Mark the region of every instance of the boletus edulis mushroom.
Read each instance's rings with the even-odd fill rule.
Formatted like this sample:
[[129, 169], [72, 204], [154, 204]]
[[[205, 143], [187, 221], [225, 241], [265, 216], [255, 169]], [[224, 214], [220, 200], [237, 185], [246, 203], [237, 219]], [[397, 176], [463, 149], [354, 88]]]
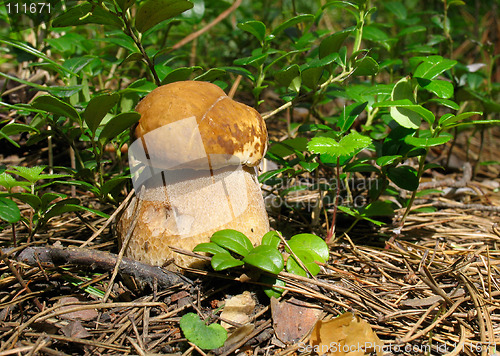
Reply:
[[269, 229], [269, 223], [257, 177], [256, 167], [264, 156], [267, 146], [267, 132], [264, 121], [257, 111], [228, 97], [221, 88], [211, 83], [192, 81], [184, 81], [164, 85], [152, 91], [135, 108], [142, 115], [134, 132], [135, 139], [129, 149], [129, 162], [136, 195], [122, 215], [117, 225], [118, 236], [122, 244], [135, 219], [135, 225], [124, 255], [139, 261], [160, 266], [172, 259], [179, 266], [193, 266], [199, 259], [172, 252], [169, 245], [191, 251], [199, 243], [208, 242], [213, 233], [222, 229], [234, 229], [246, 234], [255, 245]]

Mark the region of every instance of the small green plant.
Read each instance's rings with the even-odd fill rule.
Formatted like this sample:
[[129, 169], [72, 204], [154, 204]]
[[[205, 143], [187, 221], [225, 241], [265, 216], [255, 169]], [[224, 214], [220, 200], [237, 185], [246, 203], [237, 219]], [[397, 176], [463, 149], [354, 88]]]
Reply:
[[[209, 243], [201, 243], [194, 248], [193, 252], [204, 252], [212, 254], [211, 265], [214, 270], [219, 271], [243, 265], [248, 265], [266, 272], [271, 275], [262, 275], [260, 281], [267, 284], [284, 286], [286, 284], [275, 277], [285, 268], [285, 259], [279, 249], [280, 243], [280, 236], [278, 232], [270, 231], [263, 236], [261, 245], [253, 247], [249, 239], [241, 232], [230, 229], [224, 229], [213, 234]], [[294, 236], [287, 242], [286, 251], [289, 255], [286, 261], [286, 271], [305, 277], [309, 275], [315, 276], [321, 270], [316, 262], [325, 263], [329, 257], [329, 250], [324, 240], [314, 234], [299, 234]], [[282, 289], [265, 287], [264, 291], [269, 297], [281, 295]]]
[[[63, 213], [68, 212], [88, 211], [99, 216], [107, 218], [107, 214], [91, 208], [81, 205], [80, 200], [76, 198], [69, 198], [63, 193], [45, 192], [45, 188], [65, 182], [56, 179], [71, 177], [69, 174], [43, 173], [47, 166], [38, 166], [30, 167], [14, 166], [5, 170], [0, 176], [0, 186], [4, 187], [6, 191], [0, 193], [0, 202], [5, 207], [0, 214], [0, 219], [10, 223], [14, 223], [21, 220], [28, 226], [31, 236], [50, 219]], [[30, 212], [28, 217], [21, 216], [19, 208], [14, 200], [30, 205]], [[22, 178], [23, 180], [16, 179], [15, 176]]]
[[208, 350], [222, 347], [227, 338], [227, 332], [221, 325], [214, 323], [208, 325], [203, 321], [194, 313], [187, 313], [180, 319], [180, 327], [186, 338], [195, 345], [202, 349]]

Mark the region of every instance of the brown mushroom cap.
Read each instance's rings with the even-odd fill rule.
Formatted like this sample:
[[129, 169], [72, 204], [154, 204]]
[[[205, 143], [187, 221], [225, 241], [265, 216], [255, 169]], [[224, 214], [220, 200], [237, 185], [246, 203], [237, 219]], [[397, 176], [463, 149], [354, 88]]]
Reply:
[[164, 169], [180, 168], [205, 169], [208, 156], [210, 168], [215, 169], [228, 165], [236, 165], [257, 166], [262, 159], [267, 147], [267, 132], [264, 121], [257, 111], [250, 107], [232, 100], [216, 85], [207, 82], [183, 81], [169, 84], [156, 88], [137, 105], [136, 110], [141, 114], [141, 118], [135, 130], [135, 136], [142, 139], [145, 150], [152, 162]]

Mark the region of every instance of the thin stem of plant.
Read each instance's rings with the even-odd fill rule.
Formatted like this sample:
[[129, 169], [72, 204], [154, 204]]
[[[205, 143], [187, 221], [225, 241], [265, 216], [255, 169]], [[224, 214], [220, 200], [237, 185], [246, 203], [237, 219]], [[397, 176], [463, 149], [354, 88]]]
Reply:
[[[408, 203], [408, 205], [403, 216], [399, 225], [401, 229], [403, 227], [406, 219], [410, 212], [416, 196], [418, 189], [415, 189], [412, 193], [412, 195]], [[420, 155], [419, 164], [419, 168], [417, 174], [417, 180], [419, 183], [422, 175], [423, 175], [426, 158], [428, 153], [428, 149], [427, 148], [425, 152], [421, 157]]]
[[334, 210], [332, 216], [332, 220], [329, 232], [328, 233], [325, 241], [327, 244], [331, 243], [335, 234], [335, 230], [336, 218], [338, 204], [340, 193], [340, 156], [337, 157], [336, 174], [336, 194], [335, 199]]
[[139, 38], [136, 36], [131, 27], [130, 22], [126, 15], [126, 11], [121, 13], [122, 19], [125, 25], [125, 32], [134, 42], [141, 53], [142, 56], [149, 68], [157, 86], [161, 86], [161, 82], [156, 71], [154, 67], [154, 63], [153, 62], [146, 52]]

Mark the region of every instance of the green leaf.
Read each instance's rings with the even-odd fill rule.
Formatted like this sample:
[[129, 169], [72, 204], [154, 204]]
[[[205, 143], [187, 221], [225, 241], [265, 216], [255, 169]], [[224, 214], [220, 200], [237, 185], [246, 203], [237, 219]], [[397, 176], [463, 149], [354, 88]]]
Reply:
[[414, 77], [418, 77], [431, 80], [433, 79], [445, 71], [452, 68], [456, 65], [457, 61], [444, 58], [440, 56], [430, 56], [425, 58], [423, 62], [418, 66], [414, 73]]
[[344, 108], [344, 109], [338, 120], [337, 125], [340, 129], [341, 132], [345, 132], [349, 130], [357, 117], [361, 114], [366, 107], [368, 102], [362, 103], [355, 103]]
[[[305, 132], [324, 131], [330, 131], [334, 130], [330, 127], [326, 125], [322, 124], [307, 123], [299, 126], [298, 131], [299, 132]], [[287, 143], [291, 140], [288, 139], [280, 143]], [[304, 143], [307, 144], [307, 141]]]
[[70, 203], [70, 202], [79, 199], [68, 199], [57, 202], [44, 214], [43, 218], [44, 222], [46, 222], [53, 217], [61, 215], [67, 212], [74, 212], [83, 211], [90, 212], [96, 215], [108, 219], [109, 215], [97, 210], [80, 205]]
[[250, 251], [253, 247], [251, 241], [242, 233], [238, 231], [231, 229], [224, 229], [226, 230], [221, 230], [214, 233], [211, 238], [210, 241], [215, 243], [220, 246], [226, 249], [236, 253], [242, 256], [246, 256]]
[[218, 253], [224, 253], [229, 254], [229, 251], [228, 251], [216, 244], [211, 242], [209, 243], [202, 243], [197, 245], [193, 250], [193, 252], [205, 252], [214, 255]]
[[268, 53], [258, 53], [258, 54], [243, 58], [236, 59], [233, 64], [240, 65], [251, 65], [257, 68], [258, 67], [267, 59], [268, 55]]
[[260, 245], [251, 250], [244, 258], [243, 261], [248, 264], [270, 273], [277, 274], [283, 270], [284, 266], [284, 262], [282, 254], [276, 249], [271, 246], [267, 245]]
[[193, 7], [193, 3], [186, 0], [148, 0], [143, 2], [135, 17], [135, 24], [136, 28], [139, 32], [143, 33], [154, 26], [165, 20], [172, 18]]
[[475, 125], [487, 125], [492, 124], [496, 125], [500, 124], [500, 120], [478, 120], [474, 121], [469, 121], [458, 123], [452, 124], [445, 127], [448, 128], [446, 129], [460, 126]]
[[41, 209], [46, 210], [50, 203], [54, 201], [56, 199], [66, 199], [67, 197], [66, 195], [59, 193], [54, 193], [48, 192], [50, 193], [44, 193], [41, 198]]
[[248, 21], [243, 23], [238, 23], [237, 27], [244, 31], [245, 31], [251, 34], [256, 37], [261, 44], [263, 43], [266, 35], [266, 27], [263, 22], [253, 20], [252, 21]]
[[125, 183], [126, 181], [127, 183], [130, 178], [129, 177], [119, 176], [118, 177], [114, 177], [108, 180], [103, 184], [101, 188], [101, 192], [102, 196], [106, 196], [108, 194], [114, 189], [120, 185]]
[[448, 99], [453, 96], [454, 90], [453, 84], [447, 81], [441, 80], [430, 80], [422, 78], [416, 78], [419, 85], [423, 88], [433, 93], [439, 97], [444, 99]]
[[407, 166], [399, 166], [394, 168], [390, 166], [387, 171], [387, 175], [391, 181], [395, 183], [399, 187], [406, 190], [413, 191], [417, 189], [419, 185], [419, 181], [417, 177], [417, 171], [413, 167]]
[[316, 235], [304, 233], [293, 236], [288, 242], [289, 247], [295, 252], [296, 250], [303, 249], [312, 251], [322, 259], [318, 261], [324, 263], [329, 259], [329, 250], [327, 245], [323, 239]]
[[[286, 283], [276, 277], [274, 277], [267, 275], [261, 275], [259, 281], [262, 283], [270, 285], [282, 286], [285, 287]], [[283, 288], [273, 287], [269, 288], [267, 287], [263, 287], [265, 294], [270, 298], [274, 297], [275, 298], [280, 298], [284, 290]]]
[[37, 210], [41, 208], [42, 204], [42, 202], [40, 198], [36, 195], [28, 193], [14, 193], [10, 194], [10, 197], [17, 199], [24, 203], [28, 204], [35, 210]]
[[426, 102], [432, 103], [436, 103], [443, 106], [447, 107], [454, 110], [458, 110], [460, 109], [459, 105], [455, 102], [451, 100], [441, 99], [435, 98], [433, 98], [431, 99]]
[[384, 201], [378, 200], [361, 209], [361, 213], [364, 217], [381, 216], [393, 216], [394, 214], [394, 208], [393, 205], [395, 204], [390, 201]]
[[347, 37], [352, 33], [352, 29], [347, 29], [342, 31], [337, 32], [327, 37], [321, 41], [319, 49], [319, 58], [323, 58], [333, 53], [338, 53], [342, 45]]
[[265, 172], [259, 175], [258, 179], [260, 183], [264, 183], [268, 180], [272, 178], [273, 178], [281, 173], [286, 171], [290, 169], [287, 167], [283, 168], [281, 168], [276, 170]]
[[[304, 249], [295, 249], [294, 252], [304, 265], [307, 269], [313, 276], [317, 275], [320, 271], [320, 267], [313, 261], [320, 261], [320, 257], [313, 251]], [[288, 272], [295, 274], [300, 276], [307, 277], [307, 273], [300, 265], [293, 255], [290, 255], [288, 258], [286, 267]]]
[[395, 2], [390, 2], [384, 3], [384, 7], [389, 11], [393, 13], [397, 18], [402, 19], [406, 19], [407, 15], [407, 11], [405, 6], [400, 2], [398, 1], [393, 1]]
[[240, 260], [237, 259], [232, 256], [226, 251], [224, 252], [219, 252], [212, 256], [211, 263], [212, 268], [216, 271], [219, 271], [243, 265], [245, 263]]
[[89, 102], [87, 106], [82, 115], [83, 118], [89, 128], [94, 135], [95, 133], [105, 115], [115, 106], [118, 101], [120, 97], [118, 94], [114, 93], [112, 94], [106, 94], [94, 97]]
[[299, 165], [307, 171], [309, 172], [313, 172], [317, 167], [318, 169], [319, 163], [315, 162], [308, 162], [302, 161], [298, 163], [300, 164]]
[[[421, 121], [421, 117], [417, 113], [406, 108], [395, 106], [391, 106], [390, 111], [391, 117], [399, 124], [404, 127], [409, 128], [419, 128]], [[413, 88], [411, 82], [411, 78], [405, 77], [398, 81], [395, 85], [391, 94], [391, 99], [396, 102], [402, 100], [409, 101], [408, 105], [415, 104], [415, 100], [413, 92]]]
[[358, 60], [354, 63], [354, 67], [355, 69], [353, 73], [353, 76], [369, 76], [377, 74], [379, 70], [379, 65], [372, 57], [366, 56], [359, 60]]
[[382, 167], [392, 164], [395, 162], [399, 162], [402, 158], [402, 156], [400, 155], [392, 155], [388, 156], [382, 156], [377, 158], [376, 163], [378, 165]]
[[93, 23], [95, 24], [112, 25], [121, 29], [122, 26], [122, 22], [119, 17], [115, 14], [105, 10], [100, 6], [86, 2], [85, 3], [71, 7], [65, 12], [53, 20], [52, 25], [54, 27], [59, 27], [74, 26]]
[[445, 127], [450, 125], [456, 122], [467, 119], [468, 118], [475, 115], [482, 115], [482, 112], [466, 112], [457, 115], [447, 116], [443, 115], [439, 120], [439, 124]]
[[0, 197], [0, 219], [12, 224], [18, 222], [21, 218], [21, 216], [19, 208], [15, 202], [10, 199], [6, 198]]
[[191, 342], [200, 348], [206, 350], [215, 349], [223, 346], [227, 338], [227, 332], [221, 325], [214, 323], [207, 326], [195, 313], [188, 313], [181, 318], [179, 325], [186, 338]]
[[[275, 79], [281, 86], [285, 87], [289, 87], [292, 82], [295, 78], [300, 77], [300, 69], [298, 65], [297, 64], [293, 64], [282, 70], [277, 72], [275, 75]], [[300, 91], [300, 83], [299, 81], [298, 86], [299, 87], [293, 86], [293, 90], [297, 92]]]
[[430, 147], [440, 145], [441, 145], [449, 141], [452, 137], [450, 134], [449, 136], [431, 137], [419, 137], [407, 136], [404, 141], [408, 144], [418, 147], [425, 147], [423, 148]]
[[108, 142], [117, 137], [119, 134], [128, 129], [137, 122], [138, 122], [140, 118], [140, 114], [133, 112], [125, 112], [117, 115], [108, 121], [99, 135], [99, 139], [100, 143], [104, 146]]
[[40, 131], [36, 128], [28, 125], [17, 123], [11, 123], [2, 127], [0, 131], [4, 134], [8, 136], [17, 135], [21, 133], [28, 132], [34, 132], [39, 133]]
[[369, 163], [364, 163], [365, 160], [357, 160], [352, 162], [351, 162], [344, 166], [343, 169], [344, 172], [376, 172], [377, 174], [381, 174], [380, 170], [376, 167]]
[[31, 104], [34, 108], [42, 110], [58, 115], [80, 121], [80, 116], [76, 110], [72, 106], [61, 100], [53, 96], [49, 95], [42, 95], [35, 98]]
[[255, 81], [255, 78], [250, 71], [246, 69], [241, 67], [227, 66], [225, 67], [220, 67], [218, 68], [229, 72], [234, 73], [250, 80], [253, 82]]
[[64, 68], [68, 69], [68, 70], [77, 74], [78, 73], [86, 66], [97, 58], [96, 56], [83, 56], [81, 57], [77, 57], [71, 58], [65, 61], [63, 65]]
[[218, 78], [222, 76], [226, 73], [226, 71], [218, 68], [212, 68], [210, 69], [204, 73], [194, 78], [195, 81], [207, 81], [211, 82]]
[[278, 249], [280, 242], [281, 241], [276, 231], [268, 231], [262, 238], [261, 246], [262, 245], [267, 245], [276, 249]]
[[199, 66], [191, 66], [193, 67], [189, 67], [177, 68], [168, 73], [165, 78], [161, 81], [161, 85], [163, 85], [174, 82], [180, 81], [184, 81], [189, 79], [194, 71], [202, 70], [203, 69]]
[[314, 90], [317, 86], [322, 75], [324, 69], [321, 67], [314, 67], [310, 68], [307, 68], [301, 71], [301, 79], [302, 83], [309, 88]]
[[27, 180], [31, 183], [33, 184], [37, 182], [37, 181], [41, 179], [40, 176], [42, 172], [46, 167], [47, 166], [35, 166], [31, 167], [17, 166], [13, 166], [12, 168], [7, 171], [10, 173], [16, 174]]
[[23, 185], [29, 185], [29, 183], [27, 182], [19, 182], [13, 177], [9, 174], [5, 172], [4, 172], [0, 174], [0, 186], [2, 186], [8, 190], [9, 191], [14, 187], [19, 186], [24, 184], [22, 183], [28, 183]]
[[[70, 96], [76, 93], [81, 90], [82, 85], [58, 86], [47, 86], [39, 85], [35, 83], [25, 80], [0, 72], [0, 76], [13, 81], [18, 82], [27, 86], [35, 88], [41, 91], [46, 91], [50, 93], [58, 93], [59, 96]], [[26, 109], [30, 111], [37, 112], [37, 110], [31, 109]]]
[[132, 6], [135, 2], [135, 0], [116, 0], [116, 2], [122, 11], [125, 11]]
[[42, 59], [47, 62], [50, 63], [62, 71], [76, 76], [76, 73], [66, 68], [50, 58], [45, 53], [41, 52], [27, 44], [13, 39], [0, 38], [0, 43], [6, 44], [21, 50], [29, 54], [37, 57]]
[[299, 23], [305, 22], [309, 22], [314, 20], [314, 15], [310, 14], [303, 14], [291, 18], [285, 21], [279, 25], [272, 31], [272, 35], [276, 36], [277, 35], [281, 32], [286, 29], [294, 26]]
[[334, 139], [329, 137], [318, 136], [311, 139], [307, 146], [308, 150], [314, 153], [327, 154], [335, 157], [349, 155], [370, 145], [372, 141], [370, 137], [364, 136], [354, 131], [345, 136], [338, 142]]

